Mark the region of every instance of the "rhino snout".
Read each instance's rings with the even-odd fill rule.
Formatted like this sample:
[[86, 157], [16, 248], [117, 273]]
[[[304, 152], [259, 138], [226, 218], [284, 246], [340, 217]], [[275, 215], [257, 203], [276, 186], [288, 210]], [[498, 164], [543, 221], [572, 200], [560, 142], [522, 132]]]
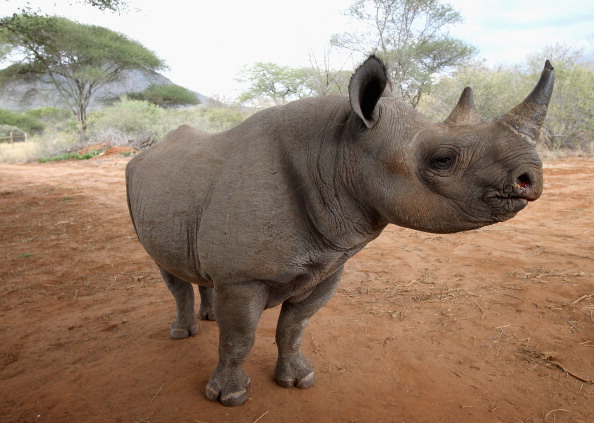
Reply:
[[524, 169], [518, 172], [519, 174], [513, 180], [513, 192], [515, 196], [525, 199], [529, 201], [534, 201], [538, 199], [542, 193], [543, 183], [542, 170]]

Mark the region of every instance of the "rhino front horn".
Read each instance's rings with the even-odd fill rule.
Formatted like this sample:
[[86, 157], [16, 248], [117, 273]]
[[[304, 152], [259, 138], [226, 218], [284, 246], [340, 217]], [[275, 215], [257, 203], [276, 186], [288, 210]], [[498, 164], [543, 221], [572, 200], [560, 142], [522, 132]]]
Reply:
[[449, 116], [444, 122], [447, 125], [451, 127], [483, 123], [484, 121], [475, 107], [473, 97], [473, 90], [469, 87], [465, 87], [457, 104]]
[[535, 142], [538, 138], [540, 133], [540, 129], [545, 119], [554, 84], [554, 69], [549, 60], [546, 60], [540, 79], [535, 87], [522, 103], [512, 109], [500, 118], [501, 122], [511, 127], [515, 130], [527, 136]]

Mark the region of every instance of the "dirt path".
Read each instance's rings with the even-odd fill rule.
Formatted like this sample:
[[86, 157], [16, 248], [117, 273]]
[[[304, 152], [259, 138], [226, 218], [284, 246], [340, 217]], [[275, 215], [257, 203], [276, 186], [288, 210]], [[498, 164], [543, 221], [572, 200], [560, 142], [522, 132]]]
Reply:
[[338, 294], [310, 322], [303, 345], [318, 370], [317, 386], [307, 391], [277, 388], [272, 378], [276, 355], [274, 332], [278, 309], [266, 311], [260, 324], [255, 345], [245, 367], [252, 380], [251, 399], [242, 407], [228, 409], [206, 400], [202, 391], [216, 363], [218, 329], [214, 322], [203, 322], [199, 336], [179, 342], [168, 339], [168, 328], [174, 313], [173, 302], [155, 267], [136, 240], [127, 214], [123, 177], [126, 160], [115, 158], [66, 163], [0, 166], [0, 422], [260, 422], [594, 422], [594, 160], [578, 159], [548, 163], [545, 170], [546, 186], [543, 197], [510, 222], [466, 233], [440, 236], [392, 227], [349, 262]]

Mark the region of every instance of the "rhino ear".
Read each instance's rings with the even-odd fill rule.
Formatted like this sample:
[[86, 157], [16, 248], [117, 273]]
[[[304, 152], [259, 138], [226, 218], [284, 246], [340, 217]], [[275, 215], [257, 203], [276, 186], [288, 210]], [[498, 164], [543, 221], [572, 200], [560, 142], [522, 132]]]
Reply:
[[473, 97], [473, 90], [469, 87], [465, 87], [457, 104], [449, 116], [444, 122], [447, 125], [451, 127], [468, 125], [479, 124], [484, 122], [484, 121], [475, 107]]
[[349, 86], [349, 96], [352, 109], [362, 120], [367, 128], [372, 128], [377, 122], [377, 115], [376, 106], [380, 98], [384, 93], [389, 83], [386, 67], [381, 60], [374, 55], [372, 55], [357, 69], [351, 78]]

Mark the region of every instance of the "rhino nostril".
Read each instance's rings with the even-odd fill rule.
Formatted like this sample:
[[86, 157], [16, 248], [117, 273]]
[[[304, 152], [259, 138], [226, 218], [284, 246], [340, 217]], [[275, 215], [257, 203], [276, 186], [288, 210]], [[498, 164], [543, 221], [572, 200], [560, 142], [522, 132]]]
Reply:
[[530, 176], [526, 173], [524, 173], [518, 177], [516, 181], [516, 188], [523, 189], [527, 189], [531, 186], [532, 182]]

